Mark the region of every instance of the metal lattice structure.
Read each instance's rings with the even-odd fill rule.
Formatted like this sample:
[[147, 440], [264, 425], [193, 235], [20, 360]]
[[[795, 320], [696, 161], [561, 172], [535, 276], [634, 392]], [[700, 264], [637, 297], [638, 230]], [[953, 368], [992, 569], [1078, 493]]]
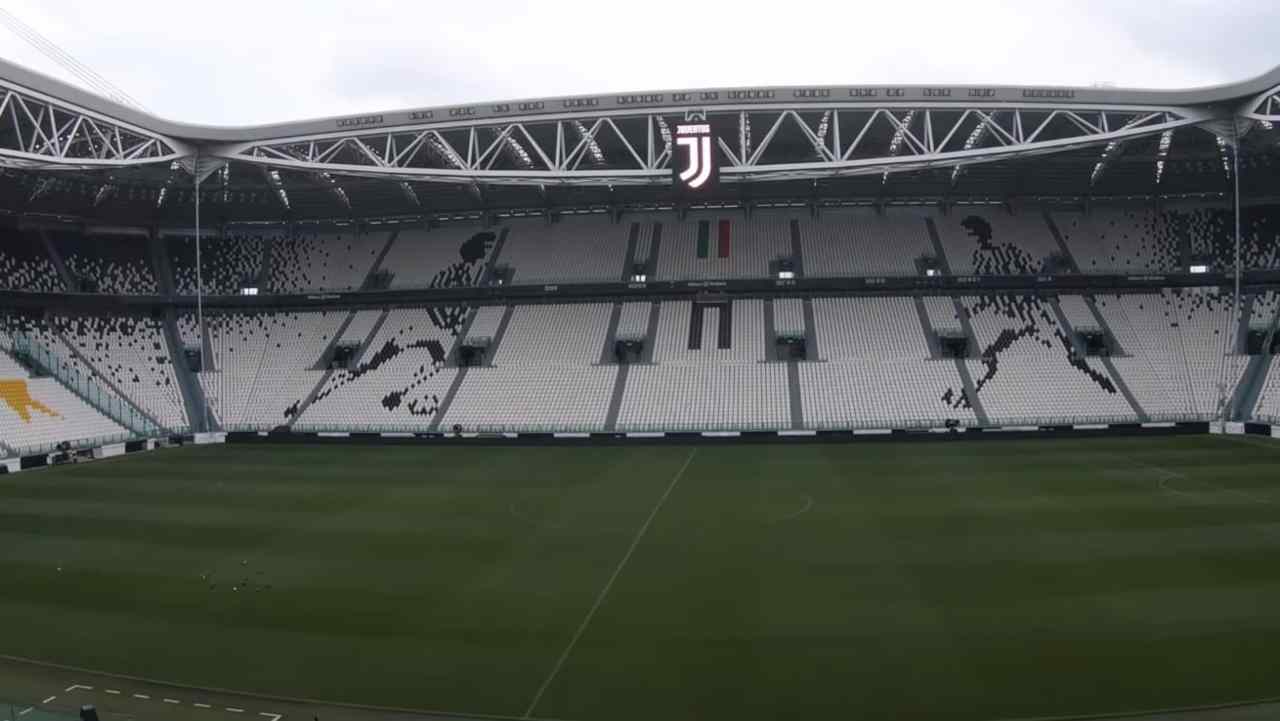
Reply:
[[985, 86], [848, 86], [703, 89], [596, 95], [414, 109], [238, 128], [219, 128], [171, 122], [0, 60], [0, 204], [21, 211], [123, 216], [178, 216], [198, 198], [221, 206], [218, 217], [394, 215], [681, 203], [696, 202], [672, 195], [672, 166], [683, 162], [674, 141], [676, 127], [694, 118], [710, 126], [718, 182], [695, 201], [729, 203], [766, 195], [792, 202], [855, 198], [878, 203], [895, 196], [914, 202], [945, 202], [964, 195], [985, 201], [1016, 196], [1069, 198], [1225, 192], [1234, 159], [1233, 145], [1241, 141], [1250, 184], [1265, 188], [1280, 172], [1276, 122], [1280, 122], [1280, 69], [1242, 83], [1192, 90]]
[[[729, 108], [704, 113], [715, 130], [720, 176], [727, 182], [764, 181], [900, 172], [933, 167], [955, 167], [1153, 136], [1213, 119], [1208, 112], [1172, 107], [927, 107], [858, 105], [853, 107]], [[518, 118], [498, 124], [452, 123], [401, 127], [371, 132], [328, 133], [227, 146], [214, 150], [222, 158], [293, 170], [421, 181], [524, 185], [585, 184], [630, 185], [668, 183], [673, 153], [669, 127], [701, 109], [691, 107], [664, 113], [614, 113], [591, 116]]]
[[1280, 123], [1280, 85], [1264, 93], [1248, 106], [1242, 116], [1259, 122], [1269, 129], [1275, 124]]
[[163, 163], [185, 157], [191, 152], [187, 146], [141, 127], [121, 122], [93, 111], [18, 88], [0, 80], [0, 165], [22, 168], [86, 169]]

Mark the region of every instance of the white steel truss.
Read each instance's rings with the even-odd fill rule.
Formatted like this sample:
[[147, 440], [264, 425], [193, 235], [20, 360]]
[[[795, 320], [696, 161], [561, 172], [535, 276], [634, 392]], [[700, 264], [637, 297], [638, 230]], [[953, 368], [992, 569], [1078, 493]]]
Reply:
[[1273, 125], [1280, 122], [1280, 87], [1276, 87], [1263, 94], [1249, 103], [1243, 116], [1250, 119]]
[[34, 169], [84, 169], [167, 163], [190, 154], [183, 144], [150, 131], [31, 92], [20, 90], [0, 82], [0, 166]]
[[[1015, 157], [1057, 152], [1088, 146], [1116, 147], [1135, 138], [1152, 136], [1215, 119], [1208, 111], [1180, 107], [970, 106], [919, 104], [912, 106], [869, 106], [717, 108], [704, 113], [713, 127], [722, 182], [879, 174], [934, 167], [954, 168]], [[222, 158], [282, 169], [395, 179], [402, 181], [520, 185], [633, 185], [669, 183], [672, 159], [670, 125], [684, 121], [685, 112], [620, 111], [489, 121], [456, 121], [373, 130], [354, 130], [225, 145], [205, 150]]]

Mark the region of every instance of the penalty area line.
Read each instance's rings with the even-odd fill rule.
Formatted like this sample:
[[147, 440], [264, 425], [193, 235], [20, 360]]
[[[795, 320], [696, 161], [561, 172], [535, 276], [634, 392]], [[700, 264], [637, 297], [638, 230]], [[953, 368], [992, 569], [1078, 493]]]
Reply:
[[674, 475], [664, 492], [659, 498], [646, 519], [635, 534], [626, 552], [598, 594], [594, 602], [554, 665], [551, 671], [538, 689], [521, 718], [529, 720], [542, 697], [560, 671], [610, 591], [612, 586], [635, 551], [656, 516], [691, 464], [698, 448], [694, 447], [690, 452], [684, 463]]

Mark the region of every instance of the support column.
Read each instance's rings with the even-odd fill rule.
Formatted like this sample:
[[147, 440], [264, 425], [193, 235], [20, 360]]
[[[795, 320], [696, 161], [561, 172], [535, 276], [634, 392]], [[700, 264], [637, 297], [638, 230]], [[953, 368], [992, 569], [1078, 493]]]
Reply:
[[939, 235], [934, 219], [926, 216], [925, 221], [929, 237], [934, 248], [936, 257], [943, 274], [949, 276], [953, 275]]
[[399, 235], [399, 229], [391, 231], [387, 240], [365, 277], [361, 287], [363, 289], [369, 289], [376, 274], [381, 270], [381, 266], [383, 262]]
[[1081, 271], [1079, 266], [1061, 234], [1059, 229], [1049, 210], [1045, 209], [1043, 212], [1043, 216], [1047, 225], [1061, 252], [1068, 261], [1072, 271], [1079, 274]]
[[956, 358], [955, 363], [967, 398], [979, 424], [984, 427], [992, 425], [985, 411], [980, 400], [978, 391], [967, 366], [967, 359]]
[[[1099, 356], [1098, 359], [1103, 365], [1117, 389], [1124, 397], [1140, 422], [1148, 422], [1150, 418], [1123, 379], [1111, 359], [1105, 356]], [[1071, 325], [1062, 310], [1058, 299], [1054, 298], [1048, 302], [1059, 325], [1067, 334], [1076, 353], [1081, 357], [1085, 356], [1084, 350], [1080, 345], [1080, 336]]]
[[803, 246], [801, 236], [799, 220], [793, 218], [790, 222], [791, 252], [794, 265], [794, 271], [797, 277], [805, 277], [803, 257]]
[[74, 291], [76, 285], [73, 278], [56, 246], [52, 241], [47, 231], [43, 228], [39, 228], [37, 231], [45, 247], [47, 253], [52, 263], [56, 269], [65, 288], [69, 291]]

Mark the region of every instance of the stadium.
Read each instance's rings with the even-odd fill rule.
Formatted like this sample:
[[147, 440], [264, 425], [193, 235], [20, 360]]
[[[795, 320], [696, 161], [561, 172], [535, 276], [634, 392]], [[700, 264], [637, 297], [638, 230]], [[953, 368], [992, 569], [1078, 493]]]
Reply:
[[1275, 655], [1280, 625], [1280, 69], [1234, 84], [1183, 90], [975, 85], [712, 88], [599, 94], [406, 109], [249, 127], [214, 127], [167, 120], [0, 60], [0, 701], [2, 719], [150, 719], [712, 719], [821, 718], [1268, 718], [1280, 711]]

